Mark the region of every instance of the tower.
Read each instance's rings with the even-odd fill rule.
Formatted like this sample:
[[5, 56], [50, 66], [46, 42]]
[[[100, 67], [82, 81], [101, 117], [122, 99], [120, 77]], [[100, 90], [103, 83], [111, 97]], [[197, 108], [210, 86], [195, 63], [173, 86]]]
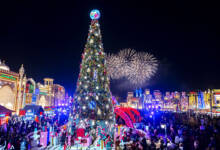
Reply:
[[24, 107], [23, 104], [23, 96], [22, 92], [23, 80], [25, 71], [23, 65], [24, 64], [22, 64], [19, 70], [19, 77], [18, 92], [18, 98], [16, 103], [17, 111], [19, 111], [19, 109]]
[[44, 78], [44, 86], [46, 87], [48, 94], [47, 92], [48, 96], [48, 104], [52, 106], [53, 104], [54, 106], [53, 95], [53, 83], [54, 79], [50, 78]]

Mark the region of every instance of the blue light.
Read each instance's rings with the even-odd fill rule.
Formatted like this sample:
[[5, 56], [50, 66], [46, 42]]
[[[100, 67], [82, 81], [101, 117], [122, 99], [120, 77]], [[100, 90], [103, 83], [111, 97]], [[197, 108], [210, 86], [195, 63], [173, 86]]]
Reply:
[[91, 11], [90, 13], [90, 17], [93, 21], [94, 20], [96, 19], [96, 20], [100, 18], [101, 15], [99, 10], [95, 9]]
[[0, 114], [0, 117], [5, 117], [5, 114]]

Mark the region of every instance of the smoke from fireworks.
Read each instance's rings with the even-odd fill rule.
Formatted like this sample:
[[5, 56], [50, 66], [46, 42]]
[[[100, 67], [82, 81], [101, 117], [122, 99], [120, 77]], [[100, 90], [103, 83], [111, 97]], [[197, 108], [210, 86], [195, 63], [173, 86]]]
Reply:
[[127, 78], [133, 86], [140, 87], [145, 84], [147, 80], [148, 80], [156, 73], [158, 65], [158, 62], [156, 58], [151, 54], [144, 52], [136, 52], [135, 50], [131, 49], [124, 49], [119, 52], [118, 55], [107, 55], [106, 59], [107, 63], [107, 65], [108, 75], [113, 79]]

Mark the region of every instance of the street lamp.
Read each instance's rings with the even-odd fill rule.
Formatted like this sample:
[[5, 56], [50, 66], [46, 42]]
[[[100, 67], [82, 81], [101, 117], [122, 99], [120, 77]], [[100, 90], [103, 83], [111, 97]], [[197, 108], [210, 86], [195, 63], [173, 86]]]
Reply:
[[167, 137], [167, 129], [166, 124], [161, 124], [161, 128], [164, 129], [165, 129], [165, 137]]

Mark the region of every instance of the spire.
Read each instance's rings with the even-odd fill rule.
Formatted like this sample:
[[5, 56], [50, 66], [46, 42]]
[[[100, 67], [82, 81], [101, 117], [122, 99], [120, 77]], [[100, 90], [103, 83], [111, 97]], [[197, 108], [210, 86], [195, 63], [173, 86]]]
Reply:
[[24, 70], [23, 64], [22, 64], [19, 70], [19, 74], [22, 78], [23, 76], [25, 71]]

